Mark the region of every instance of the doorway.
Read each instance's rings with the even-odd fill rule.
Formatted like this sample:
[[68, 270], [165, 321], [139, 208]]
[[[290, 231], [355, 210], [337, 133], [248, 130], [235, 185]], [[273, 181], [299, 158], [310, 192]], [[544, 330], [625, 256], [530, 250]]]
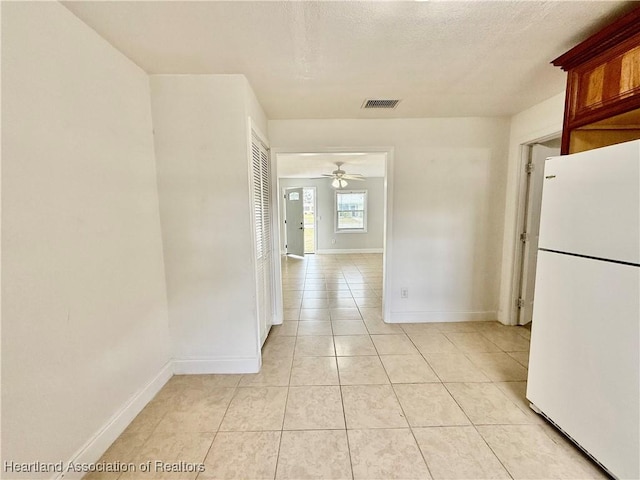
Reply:
[[[381, 320], [386, 316], [384, 297], [388, 259], [387, 252], [389, 243], [391, 188], [392, 183], [390, 179], [393, 149], [365, 148], [361, 149], [332, 149], [307, 151], [278, 149], [274, 152], [279, 203], [278, 215], [281, 256], [280, 269], [277, 273], [276, 284], [280, 289], [276, 296], [279, 307], [277, 316], [289, 320], [291, 315], [311, 314], [310, 308], [320, 310], [312, 314], [325, 316], [322, 321], [330, 321], [330, 310], [337, 308], [353, 309], [353, 315], [359, 312], [359, 307], [367, 309], [364, 313]], [[304, 257], [290, 255], [288, 235], [290, 226], [286, 194], [294, 188], [302, 189], [303, 207]], [[345, 227], [344, 217], [361, 212], [342, 212], [339, 193], [352, 193], [362, 195], [366, 219], [363, 225]], [[344, 314], [344, 310], [333, 313]]]
[[518, 269], [515, 304], [518, 325], [527, 325], [531, 323], [535, 293], [535, 283], [541, 208], [545, 160], [549, 157], [560, 155], [560, 137], [556, 137], [524, 146], [523, 155], [524, 172], [523, 187], [523, 199], [518, 232], [519, 258]]
[[316, 212], [316, 187], [299, 187], [285, 188], [283, 192], [284, 206], [283, 214], [285, 227], [285, 254], [303, 257], [306, 255], [315, 253], [317, 241]]

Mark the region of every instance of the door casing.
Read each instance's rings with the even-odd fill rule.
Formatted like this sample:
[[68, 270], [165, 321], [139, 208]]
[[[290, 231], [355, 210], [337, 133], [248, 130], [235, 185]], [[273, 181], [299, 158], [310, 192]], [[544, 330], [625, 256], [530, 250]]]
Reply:
[[[539, 229], [539, 207], [541, 200], [541, 188], [537, 193], [540, 198], [534, 199], [528, 198], [530, 177], [526, 174], [526, 167], [529, 162], [534, 145], [541, 144], [545, 146], [559, 142], [560, 134], [554, 134], [522, 145], [522, 152], [520, 169], [521, 175], [518, 216], [516, 235], [516, 246], [514, 258], [514, 271], [511, 302], [512, 311], [511, 316], [513, 324], [522, 325], [524, 320], [518, 300], [523, 297], [523, 287], [526, 291], [528, 285], [532, 293], [535, 282], [535, 265], [525, 265], [525, 255], [533, 253], [527, 244], [521, 241], [520, 236], [523, 232], [533, 229], [536, 233]], [[533, 228], [527, 210], [527, 202], [531, 202], [538, 205], [537, 224]], [[543, 168], [538, 168], [537, 173], [535, 167], [532, 173], [540, 176], [540, 183], [542, 180]], [[559, 154], [559, 148], [549, 155]], [[535, 258], [529, 260], [535, 262]]]
[[546, 158], [560, 154], [560, 148], [553, 148], [540, 144], [533, 144], [529, 150], [529, 163], [532, 169], [527, 175], [524, 222], [522, 234], [526, 236], [521, 242], [521, 259], [518, 313], [518, 325], [525, 325], [531, 322], [532, 318], [536, 271], [537, 255], [542, 197], [542, 187], [544, 179], [544, 168]]
[[[393, 201], [394, 147], [390, 146], [376, 147], [319, 147], [311, 144], [309, 147], [295, 148], [277, 147], [271, 148], [272, 168], [272, 180], [274, 184], [274, 191], [280, 192], [277, 168], [278, 163], [277, 159], [279, 154], [339, 153], [343, 154], [354, 153], [383, 153], [386, 159], [385, 163], [384, 220], [383, 253], [383, 297], [382, 301], [383, 321], [387, 322], [391, 315], [391, 302], [387, 301], [387, 292], [389, 292], [390, 273], [390, 267], [392, 263], [393, 245]], [[275, 324], [281, 324], [284, 316], [282, 294], [282, 273], [280, 261], [274, 263], [276, 278], [275, 286], [276, 318]], [[283, 245], [280, 230], [276, 229], [277, 245]], [[278, 216], [283, 214], [277, 210]]]

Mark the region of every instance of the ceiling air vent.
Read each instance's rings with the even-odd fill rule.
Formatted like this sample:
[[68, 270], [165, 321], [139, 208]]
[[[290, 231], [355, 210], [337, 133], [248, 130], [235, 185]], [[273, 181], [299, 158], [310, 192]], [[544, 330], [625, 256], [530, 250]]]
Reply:
[[361, 108], [366, 109], [393, 109], [397, 106], [400, 101], [398, 98], [393, 100], [389, 99], [366, 99], [363, 104]]

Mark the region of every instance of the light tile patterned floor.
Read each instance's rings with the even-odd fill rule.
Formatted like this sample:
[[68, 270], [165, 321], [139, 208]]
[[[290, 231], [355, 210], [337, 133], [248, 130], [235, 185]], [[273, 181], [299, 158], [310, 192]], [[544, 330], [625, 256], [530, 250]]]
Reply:
[[569, 479], [608, 478], [589, 460], [529, 408], [525, 395], [529, 340], [529, 329], [503, 326], [495, 322], [388, 325], [381, 321], [382, 270], [381, 255], [319, 255], [298, 259], [283, 259], [284, 325], [273, 328], [263, 350], [262, 372], [250, 375], [174, 376], [102, 458], [106, 461], [135, 462], [162, 460], [166, 462], [204, 462], [206, 469], [203, 473], [93, 474], [88, 478], [273, 479], [481, 479], [498, 478], [531, 479]]

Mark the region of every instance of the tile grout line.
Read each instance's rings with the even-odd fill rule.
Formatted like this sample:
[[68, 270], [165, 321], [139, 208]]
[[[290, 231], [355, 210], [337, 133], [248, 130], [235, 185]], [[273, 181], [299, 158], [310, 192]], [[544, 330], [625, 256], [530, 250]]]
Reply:
[[[453, 400], [458, 406], [458, 407], [469, 421], [469, 425], [473, 427], [476, 432], [483, 442], [490, 450], [494, 456], [503, 468], [510, 478], [514, 478], [509, 470], [483, 436], [478, 429], [477, 426], [471, 419], [467, 413], [462, 407], [458, 401], [448, 388], [447, 384], [443, 382], [443, 386], [447, 391], [447, 392]], [[465, 382], [448, 382], [451, 383], [467, 383]], [[486, 382], [474, 382], [477, 383], [488, 383]]]
[[[382, 366], [392, 391], [401, 410], [416, 445], [428, 471], [431, 476], [431, 472], [413, 432], [413, 430], [407, 419], [406, 415], [398, 398], [388, 373], [381, 360], [379, 350], [372, 341], [376, 353], [375, 355]], [[354, 475], [353, 468], [353, 464], [351, 456], [350, 447], [348, 440], [348, 430], [345, 410], [344, 405], [343, 385], [340, 379], [339, 368], [338, 371], [338, 379], [341, 396], [341, 399], [343, 411], [343, 419], [345, 423], [345, 430], [347, 437], [347, 449], [348, 447], [352, 474], [352, 479]], [[334, 347], [336, 366], [337, 368], [337, 351], [335, 351], [335, 334], [332, 327], [332, 339]], [[361, 307], [356, 303], [356, 307], [360, 316], [360, 320], [365, 321], [360, 310]], [[369, 333], [367, 336], [371, 341], [371, 333], [367, 327]], [[355, 299], [353, 296], [353, 292], [351, 292], [352, 297], [355, 304]], [[332, 322], [334, 320], [330, 317]]]
[[[541, 429], [539, 425], [529, 422], [520, 424], [518, 423], [506, 423], [492, 424], [476, 423], [472, 422], [467, 413], [461, 406], [457, 399], [453, 395], [447, 385], [452, 386], [457, 383], [482, 384], [491, 384], [500, 391], [500, 395], [508, 400], [509, 403], [515, 405], [519, 411], [523, 411], [524, 407], [518, 403], [520, 397], [519, 390], [513, 392], [515, 396], [508, 396], [512, 393], [510, 387], [505, 386], [502, 388], [497, 384], [506, 384], [510, 383], [521, 382], [520, 380], [515, 380], [495, 381], [490, 378], [484, 382], [451, 382], [445, 383], [440, 376], [431, 365], [427, 359], [425, 353], [416, 348], [416, 344], [407, 331], [400, 325], [400, 333], [404, 334], [409, 340], [411, 345], [417, 349], [421, 357], [431, 369], [440, 382], [410, 382], [408, 383], [421, 384], [425, 383], [434, 384], [440, 383], [444, 389], [464, 415], [469, 423], [469, 426], [473, 426], [476, 433], [481, 438], [483, 443], [487, 446], [509, 477], [513, 479], [513, 476], [485, 438], [479, 431], [479, 427], [483, 427], [486, 425], [492, 426], [509, 425], [525, 425], [534, 427]], [[323, 431], [344, 431], [347, 438], [347, 446], [351, 470], [351, 478], [356, 477], [353, 468], [353, 460], [351, 454], [349, 440], [349, 430], [347, 424], [346, 412], [344, 403], [343, 386], [341, 383], [340, 370], [338, 364], [338, 358], [335, 341], [335, 335], [333, 327], [333, 320], [329, 316], [331, 331], [332, 343], [334, 350], [334, 355], [330, 356], [334, 358], [336, 370], [338, 374], [338, 384], [343, 412], [344, 429], [333, 429], [329, 428], [311, 429], [309, 428], [304, 430]], [[400, 384], [395, 384], [390, 381], [389, 372], [382, 362], [380, 352], [372, 340], [377, 334], [372, 334], [365, 323], [366, 332], [369, 332], [366, 336], [370, 340], [374, 347], [375, 354], [370, 356], [377, 356], [380, 364], [382, 365], [397, 402], [404, 417], [408, 427], [421, 454], [424, 462], [431, 476], [431, 471], [429, 465], [421, 448], [417, 441], [415, 430], [422, 428], [418, 426], [412, 426], [408, 420], [403, 406], [395, 389]], [[296, 327], [293, 344], [293, 352], [291, 355], [291, 368], [289, 372], [287, 386], [287, 392], [285, 398], [284, 412], [280, 431], [280, 436], [276, 458], [276, 465], [273, 478], [277, 478], [279, 458], [281, 453], [281, 446], [283, 434], [287, 431], [284, 426], [287, 413], [288, 399], [290, 395], [293, 367], [293, 362], [295, 358], [299, 335]], [[233, 391], [230, 399], [227, 405], [217, 430], [213, 432], [213, 437], [204, 458], [210, 455], [213, 449], [213, 445], [219, 433], [223, 433], [219, 429], [228, 413], [230, 407], [233, 400], [242, 388], [242, 376], [233, 387]], [[308, 261], [305, 265], [305, 278], [303, 281], [301, 305], [306, 290], [304, 286], [306, 278], [310, 271], [314, 271], [314, 275], [328, 275], [323, 269], [320, 263], [315, 264]], [[141, 445], [135, 450], [141, 452], [145, 445], [148, 445], [151, 437], [156, 434], [160, 424], [168, 412], [160, 413], [160, 420], [154, 425]], [[460, 351], [463, 355], [473, 366], [484, 372], [484, 370], [477, 365], [469, 355], [475, 353], [472, 351]], [[478, 330], [473, 333], [478, 333], [490, 343], [494, 343], [485, 333], [494, 331], [492, 330]], [[498, 349], [499, 353], [506, 353], [508, 357], [516, 364], [522, 364], [514, 358], [505, 350], [501, 347], [495, 344]], [[456, 333], [453, 329], [450, 333], [445, 330], [434, 330], [449, 340], [449, 334]], [[565, 445], [557, 442], [548, 432], [544, 431], [545, 435], [553, 442], [562, 447]], [[440, 426], [426, 426], [429, 428], [450, 428], [454, 425], [442, 425]], [[365, 321], [362, 315], [361, 308], [356, 302], [356, 307], [359, 313], [361, 321]], [[299, 324], [299, 319], [301, 315], [302, 304], [298, 309], [298, 316], [297, 327]], [[348, 283], [347, 284], [351, 297], [355, 303], [355, 299]], [[196, 480], [200, 478], [204, 478], [202, 473], [196, 473]], [[353, 284], [354, 288], [370, 284], [365, 283], [363, 284]], [[530, 341], [518, 332], [518, 334], [526, 341]], [[353, 268], [359, 268], [356, 264], [352, 263]], [[256, 432], [263, 432], [266, 430], [256, 430]], [[305, 336], [310, 339], [316, 336]], [[359, 357], [354, 355], [350, 355], [347, 357]], [[521, 365], [527, 370], [527, 366]], [[380, 430], [378, 429], [366, 429], [369, 430]], [[120, 473], [119, 478], [124, 474]], [[269, 382], [264, 386], [269, 386]], [[364, 272], [361, 274], [367, 276]], [[416, 330], [418, 333], [422, 330]], [[380, 333], [382, 336], [386, 333]], [[308, 340], [312, 343], [314, 341]], [[279, 430], [273, 430], [274, 432]], [[317, 357], [317, 355], [312, 356]]]
[[[289, 394], [291, 386], [291, 380], [293, 372], [293, 364], [295, 356], [295, 349], [297, 345], [297, 341], [298, 337], [296, 328], [296, 334], [294, 344], [294, 349], [292, 355], [292, 359], [291, 368], [289, 374], [289, 378], [287, 386], [287, 391], [280, 433], [280, 437], [278, 445], [278, 449], [276, 457], [276, 467], [273, 475], [274, 480], [277, 478], [278, 467], [280, 458], [282, 439], [284, 435], [284, 425], [286, 417]], [[303, 286], [303, 293], [302, 298], [304, 298], [304, 283]], [[298, 321], [299, 323], [300, 312], [299, 310]], [[308, 266], [305, 269], [305, 281], [306, 279], [306, 269]], [[303, 307], [301, 305], [300, 309]]]
[[[204, 457], [202, 462], [203, 466], [210, 452], [213, 447], [215, 440], [220, 432], [220, 428], [225, 418], [231, 404], [238, 390], [241, 379], [240, 377], [234, 388], [233, 394], [232, 394], [228, 404], [227, 405], [215, 433]], [[202, 472], [198, 472], [195, 478], [197, 480]]]
[[[147, 437], [142, 444], [136, 449], [136, 453], [133, 457], [134, 459], [136, 455], [142, 454], [144, 446], [146, 446], [149, 441], [166, 415], [169, 414], [168, 409], [161, 415], [160, 419], [149, 433]], [[116, 480], [122, 479], [126, 472], [120, 472]], [[160, 393], [159, 391], [152, 399], [151, 401]], [[122, 434], [118, 435], [118, 439], [119, 439]], [[142, 409], [147, 407], [150, 402]], [[172, 377], [176, 375], [172, 375], [171, 379]], [[129, 424], [127, 428], [131, 425]]]
[[[350, 447], [349, 437], [347, 425], [346, 413], [344, 405], [343, 387], [340, 374], [340, 370], [338, 366], [338, 361], [337, 352], [335, 349], [335, 334], [333, 330], [333, 324], [331, 323], [332, 334], [331, 336], [334, 349], [334, 355], [333, 357], [335, 362], [337, 375], [338, 375], [338, 386], [340, 393], [342, 409], [343, 413], [344, 429], [346, 439], [347, 451], [349, 458], [351, 476], [352, 480], [354, 478], [353, 463]], [[351, 299], [355, 301], [355, 300], [350, 289]], [[330, 321], [333, 322], [333, 319], [330, 312]], [[356, 306], [357, 309], [357, 303]]]
[[[396, 391], [388, 373], [381, 360], [379, 352], [378, 353], [378, 358], [389, 381], [390, 386], [397, 403], [401, 410], [406, 423], [413, 438], [416, 446], [419, 452], [431, 479], [434, 478], [428, 463], [420, 446], [415, 435], [413, 428], [409, 421], [408, 417], [399, 399]], [[377, 348], [374, 342], [374, 349], [375, 347], [377, 352]]]
[[[345, 427], [345, 434], [347, 442], [347, 449], [349, 457], [349, 461], [351, 473], [351, 478], [354, 479], [355, 477], [353, 466], [353, 459], [351, 453], [346, 415], [346, 410], [344, 404], [343, 386], [342, 383], [338, 363], [337, 350], [336, 353], [336, 366], [338, 374], [338, 379], [341, 402], [343, 414], [343, 419]], [[353, 299], [353, 295], [349, 287], [349, 291], [352, 299]], [[335, 335], [333, 335], [334, 347], [335, 350]], [[333, 331], [333, 323], [332, 325], [332, 333]]]
[[[421, 351], [417, 347], [417, 346], [408, 334], [407, 335], [410, 341], [418, 351], [425, 361], [430, 367], [434, 373], [440, 381], [440, 383], [445, 389], [451, 398], [456, 404], [460, 410], [467, 419], [469, 421], [469, 425], [472, 426], [478, 435], [487, 446], [508, 475], [512, 479], [514, 479], [510, 471], [506, 467], [502, 461], [491, 447], [486, 440], [478, 430], [477, 427], [455, 397], [451, 392], [445, 383], [435, 369], [431, 365], [427, 359]], [[423, 457], [428, 468], [428, 465], [423, 453]], [[415, 434], [412, 427], [411, 428], [415, 439]], [[445, 334], [444, 336], [451, 341]], [[421, 454], [423, 450], [420, 448]], [[444, 427], [451, 427], [449, 426], [441, 426]], [[448, 382], [451, 383], [457, 383], [455, 382]], [[465, 381], [460, 383], [466, 383]], [[452, 342], [454, 345], [456, 344]], [[416, 441], [417, 444], [417, 438]]]
[[346, 439], [348, 455], [349, 455], [349, 459], [351, 474], [351, 478], [354, 479], [353, 462], [352, 456], [351, 454], [349, 438], [347, 422], [346, 415], [346, 410], [344, 405], [343, 386], [340, 382], [340, 377], [339, 380], [339, 388], [342, 408], [343, 414], [343, 419], [345, 427], [344, 430]]

